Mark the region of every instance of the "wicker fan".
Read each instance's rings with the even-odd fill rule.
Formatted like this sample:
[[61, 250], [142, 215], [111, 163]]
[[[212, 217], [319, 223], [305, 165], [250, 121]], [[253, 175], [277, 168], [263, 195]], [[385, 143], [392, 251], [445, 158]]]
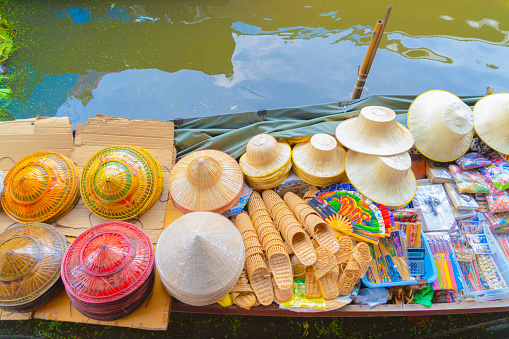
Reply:
[[509, 134], [507, 128], [509, 125], [509, 93], [497, 93], [495, 94], [487, 95], [478, 101], [474, 107], [475, 130], [481, 139], [492, 148], [504, 154], [509, 154]]
[[1, 201], [3, 208], [12, 219], [21, 222], [54, 222], [69, 212], [79, 200], [79, 192], [78, 188], [79, 174], [77, 167], [71, 160], [64, 156], [53, 152], [38, 152], [29, 155], [17, 162], [4, 179], [5, 189], [1, 197]]
[[408, 126], [415, 139], [415, 145], [421, 153], [427, 157], [436, 161], [446, 162], [455, 160], [463, 155], [469, 148], [473, 138], [474, 117], [471, 109], [456, 96], [449, 92], [441, 90], [432, 90], [423, 93], [416, 98], [411, 105], [408, 112]]
[[215, 150], [203, 150], [191, 153], [183, 158], [175, 165], [170, 174], [170, 193], [173, 201], [177, 207], [185, 213], [196, 211], [207, 211], [223, 213], [232, 208], [240, 198], [243, 187], [243, 178], [241, 170], [236, 161], [226, 153]]
[[65, 251], [68, 245], [67, 239], [60, 232], [50, 225], [39, 223], [31, 223], [27, 224], [18, 224], [13, 226], [0, 235], [0, 309], [21, 312], [29, 312], [41, 306], [56, 296], [63, 286], [60, 280], [60, 265]]
[[380, 106], [369, 106], [362, 109], [359, 116], [355, 118], [351, 118], [340, 123], [337, 127], [336, 132], [336, 136], [339, 142], [346, 147], [357, 152], [368, 154], [384, 156], [394, 155], [400, 153], [410, 150], [414, 143], [414, 139], [411, 132], [405, 127], [396, 121], [396, 116], [395, 112], [388, 108]]
[[148, 210], [157, 200], [162, 192], [164, 179], [161, 167], [154, 157], [148, 152], [138, 147], [128, 146], [111, 146], [100, 151], [91, 157], [83, 168], [80, 188], [83, 199], [93, 213], [105, 219], [124, 220], [139, 216]]

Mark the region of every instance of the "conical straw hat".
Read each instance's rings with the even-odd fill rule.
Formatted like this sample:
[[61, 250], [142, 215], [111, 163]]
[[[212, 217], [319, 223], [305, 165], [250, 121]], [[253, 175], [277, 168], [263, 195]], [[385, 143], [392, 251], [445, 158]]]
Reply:
[[216, 150], [201, 150], [189, 154], [180, 160], [173, 168], [170, 174], [170, 192], [172, 199], [179, 208], [185, 212], [194, 211], [213, 211], [219, 213], [223, 213], [240, 198], [240, 193], [243, 188], [243, 174], [237, 162], [229, 155], [223, 152]]
[[380, 106], [369, 106], [362, 109], [359, 116], [344, 121], [339, 124], [336, 129], [336, 137], [341, 144], [350, 149], [362, 153], [383, 156], [393, 155], [408, 151], [413, 146], [414, 138], [408, 129], [396, 121], [396, 113], [392, 110], [388, 108]]
[[473, 132], [474, 118], [471, 109], [456, 96], [449, 92], [441, 90], [432, 90], [423, 93], [416, 98], [411, 105], [408, 112], [408, 126], [415, 139], [415, 145], [420, 152], [425, 156], [435, 161], [444, 162], [452, 161], [462, 156], [469, 148], [473, 138]]
[[291, 148], [286, 142], [279, 142], [273, 137], [267, 134], [259, 134], [250, 139], [246, 147], [246, 153], [242, 155], [239, 162], [243, 172], [248, 176], [253, 178], [269, 176], [285, 167], [291, 156]]
[[475, 130], [481, 139], [492, 148], [504, 154], [509, 154], [509, 93], [496, 93], [484, 97], [478, 101], [474, 107]]
[[164, 285], [174, 297], [186, 303], [197, 306], [212, 304], [225, 296], [236, 284], [244, 266], [245, 252], [242, 236], [233, 223], [221, 215], [210, 212], [194, 212], [184, 215], [174, 221], [164, 230], [159, 239], [156, 247], [155, 260], [157, 269]]
[[307, 174], [315, 177], [328, 178], [338, 176], [344, 172], [344, 158], [346, 154], [345, 150], [337, 144], [337, 141], [331, 136], [323, 133], [319, 133], [312, 136], [310, 142], [306, 143], [300, 143], [294, 146], [292, 153], [292, 160], [295, 166]]
[[364, 154], [349, 150], [345, 159], [346, 172], [349, 179], [358, 191], [368, 198], [380, 204], [391, 206], [399, 206], [408, 204], [413, 198], [416, 192], [416, 180], [411, 168], [411, 160], [410, 155], [406, 152], [394, 156], [382, 157]]

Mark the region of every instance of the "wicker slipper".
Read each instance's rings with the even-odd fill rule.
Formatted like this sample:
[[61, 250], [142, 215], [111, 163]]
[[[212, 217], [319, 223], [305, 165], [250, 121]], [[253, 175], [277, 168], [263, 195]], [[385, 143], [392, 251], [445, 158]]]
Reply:
[[330, 300], [335, 298], [339, 296], [338, 282], [339, 270], [338, 265], [336, 259], [333, 255], [328, 249], [323, 246], [319, 246], [316, 250], [317, 256], [317, 260], [313, 266], [314, 270], [315, 278], [318, 282], [320, 287], [321, 293], [325, 299]]
[[372, 259], [371, 254], [369, 247], [366, 243], [361, 242], [355, 246], [350, 259], [347, 264], [341, 277], [339, 281], [339, 290], [341, 295], [349, 295], [357, 283], [366, 273], [367, 269], [368, 269]]
[[248, 278], [246, 271], [243, 271], [237, 283], [231, 292], [231, 295], [234, 303], [240, 307], [245, 309], [249, 309], [254, 306], [257, 300], [256, 296], [252, 288], [249, 283]]

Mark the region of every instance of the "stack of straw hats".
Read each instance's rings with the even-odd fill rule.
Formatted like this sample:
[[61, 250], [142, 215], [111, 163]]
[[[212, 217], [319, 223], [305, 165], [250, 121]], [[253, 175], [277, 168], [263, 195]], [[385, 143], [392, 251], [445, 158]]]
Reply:
[[207, 211], [219, 213], [223, 213], [231, 209], [238, 201], [242, 193], [244, 183], [241, 169], [235, 159], [226, 153], [215, 150], [201, 150], [189, 154], [181, 159], [173, 168], [170, 174], [170, 194], [176, 207], [185, 213], [197, 211]]
[[95, 214], [105, 219], [116, 220], [126, 220], [137, 217], [147, 211], [159, 198], [162, 192], [164, 179], [161, 166], [152, 154], [142, 148], [133, 146], [112, 146], [103, 149], [92, 156], [83, 167], [80, 188], [82, 197], [89, 209]]
[[497, 93], [495, 94], [487, 95], [477, 102], [474, 108], [474, 127], [476, 132], [483, 141], [492, 148], [505, 155], [509, 154], [509, 134], [508, 130], [509, 122], [509, 93]]
[[19, 222], [42, 222], [53, 223], [68, 213], [75, 205], [79, 199], [79, 174], [77, 166], [67, 157], [53, 152], [38, 152], [29, 155], [17, 162], [7, 174], [4, 180], [5, 188], [1, 198], [2, 207], [11, 218]]
[[345, 121], [339, 124], [336, 130], [336, 136], [340, 143], [350, 149], [347, 153], [345, 159], [345, 168], [348, 178], [358, 191], [371, 200], [384, 205], [395, 206], [407, 205], [415, 195], [417, 186], [415, 177], [411, 169], [411, 161], [408, 152], [413, 145], [414, 139], [410, 131], [396, 121], [396, 113], [388, 108], [380, 106], [369, 106], [362, 109], [359, 116]]
[[260, 134], [250, 139], [246, 147], [246, 153], [242, 155], [239, 162], [246, 181], [249, 185], [256, 189], [267, 189], [275, 187], [284, 182], [287, 177], [292, 166], [291, 157], [291, 148], [286, 142], [279, 142], [273, 137], [267, 134]]
[[232, 222], [221, 215], [210, 212], [193, 212], [184, 215], [172, 222], [162, 233], [157, 243], [155, 259], [157, 268], [162, 282], [166, 289], [172, 296], [185, 303], [196, 306], [200, 306], [212, 304], [220, 300], [231, 291], [236, 284], [244, 267], [245, 251], [242, 236]]
[[18, 312], [29, 312], [47, 303], [57, 295], [63, 287], [60, 277], [61, 262], [68, 245], [67, 239], [60, 232], [50, 225], [39, 223], [31, 223], [27, 224], [15, 224], [0, 235], [0, 309]]
[[449, 92], [441, 90], [432, 90], [423, 93], [416, 98], [411, 105], [408, 112], [408, 126], [415, 139], [415, 145], [421, 154], [435, 161], [442, 162], [446, 162], [453, 161], [460, 157], [468, 151], [473, 138], [474, 116], [471, 109], [456, 96]]
[[300, 143], [294, 146], [292, 153], [293, 170], [296, 175], [305, 182], [315, 186], [324, 187], [341, 181], [345, 175], [344, 158], [346, 153], [344, 149], [338, 145], [334, 137], [322, 133], [312, 135], [310, 142], [306, 143]]
[[127, 222], [117, 221], [110, 221], [93, 227], [83, 233], [73, 241], [66, 252], [61, 266], [62, 278], [66, 291], [73, 305], [83, 314], [90, 318], [100, 320], [115, 320], [126, 316], [136, 310], [149, 295], [153, 285], [155, 276], [153, 244], [145, 233], [136, 226]]

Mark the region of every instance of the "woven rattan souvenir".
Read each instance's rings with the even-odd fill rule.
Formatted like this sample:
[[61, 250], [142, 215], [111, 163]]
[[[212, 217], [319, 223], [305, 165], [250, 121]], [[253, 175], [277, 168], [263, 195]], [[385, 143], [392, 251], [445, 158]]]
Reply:
[[[319, 191], [318, 187], [312, 186], [306, 192], [303, 197], [303, 199], [306, 203], [314, 197]], [[345, 174], [346, 176], [346, 171]]]
[[242, 272], [237, 283], [234, 287], [231, 292], [230, 292], [234, 303], [238, 306], [245, 309], [249, 309], [254, 306], [257, 300], [256, 296], [250, 284], [249, 285], [248, 277], [246, 271], [242, 271]]
[[251, 286], [256, 295], [259, 302], [263, 305], [269, 305], [273, 302], [274, 297], [271, 280], [270, 273], [264, 260], [263, 251], [254, 227], [247, 213], [239, 213], [235, 220], [235, 224], [242, 236], [246, 253], [246, 260], [245, 265]]
[[320, 133], [312, 136], [310, 142], [306, 143], [300, 143], [294, 146], [292, 153], [293, 170], [295, 174], [305, 182], [317, 186], [324, 187], [339, 182], [344, 176], [344, 158], [346, 153], [343, 148], [337, 145], [337, 141], [330, 135]]
[[475, 130], [481, 139], [492, 148], [504, 154], [509, 154], [509, 134], [508, 130], [509, 122], [509, 93], [498, 93], [494, 94], [488, 95], [478, 101], [474, 107], [474, 124]]
[[425, 156], [436, 161], [445, 162], [452, 161], [462, 156], [469, 148], [473, 138], [474, 117], [471, 109], [456, 96], [449, 92], [441, 90], [432, 90], [423, 93], [416, 98], [411, 105], [408, 112], [408, 126], [415, 139], [415, 145], [420, 152]]
[[152, 243], [146, 234], [135, 225], [119, 221], [110, 221], [91, 228], [74, 240], [66, 253], [62, 262], [62, 280], [73, 305], [83, 314], [91, 318], [99, 320], [114, 320], [124, 317], [133, 312], [140, 306], [149, 294], [154, 281], [155, 272], [154, 265], [154, 252]]
[[273, 287], [274, 291], [275, 301], [278, 303], [283, 303], [288, 301], [292, 299], [293, 297], [293, 284], [288, 288], [285, 290], [280, 289], [276, 283], [274, 279], [272, 279]]
[[361, 242], [356, 245], [353, 251], [350, 259], [343, 272], [339, 281], [339, 291], [341, 295], [349, 295], [352, 291], [354, 287], [359, 281], [366, 273], [368, 269], [372, 259], [371, 253], [369, 247], [366, 243]]
[[299, 222], [295, 218], [283, 200], [279, 196], [277, 193], [271, 190], [265, 190], [262, 194], [263, 199], [268, 209], [278, 228], [286, 242], [292, 249], [295, 254], [304, 265], [308, 266], [313, 264], [316, 260], [316, 254], [313, 248], [311, 241]]
[[265, 252], [270, 270], [278, 287], [282, 290], [286, 290], [291, 289], [293, 282], [293, 272], [291, 262], [282, 238], [279, 232], [273, 222], [262, 198], [258, 192], [253, 192], [247, 205], [249, 213], [263, 248]]
[[313, 299], [317, 299], [322, 297], [322, 295], [319, 283], [315, 276], [315, 270], [313, 266], [308, 266], [307, 268], [306, 266], [305, 288], [305, 294], [307, 298]]
[[388, 108], [380, 106], [363, 107], [358, 117], [348, 119], [340, 123], [336, 129], [336, 137], [342, 145], [354, 151], [372, 155], [387, 156], [398, 154], [410, 150], [414, 143], [414, 139], [411, 132], [405, 127], [396, 121], [396, 116], [395, 112]]
[[200, 306], [212, 304], [218, 301], [231, 291], [236, 284], [244, 266], [245, 258], [245, 251], [242, 236], [231, 221], [219, 214], [208, 212], [193, 212], [184, 215], [175, 220], [164, 230], [159, 239], [156, 249], [156, 266], [164, 286], [172, 296], [183, 302], [191, 305]]
[[0, 309], [17, 312], [29, 312], [45, 304], [58, 294], [63, 287], [60, 277], [60, 267], [63, 256], [68, 244], [67, 240], [60, 232], [50, 225], [39, 223], [29, 223], [27, 224], [15, 224], [0, 234]]
[[339, 296], [338, 282], [339, 272], [338, 264], [333, 254], [326, 248], [322, 246], [315, 246], [316, 248], [317, 259], [314, 265], [313, 264], [315, 278], [319, 284], [321, 293], [325, 299], [330, 300], [335, 298]]
[[335, 253], [335, 256], [338, 264], [339, 272], [339, 276], [340, 278], [344, 271], [352, 255], [354, 247], [353, 242], [351, 238], [347, 236], [343, 236], [337, 239], [340, 245], [340, 247], [339, 251]]
[[161, 167], [154, 157], [148, 152], [139, 147], [129, 146], [112, 146], [103, 149], [92, 156], [83, 167], [80, 188], [82, 197], [89, 209], [95, 214], [106, 219], [125, 220], [139, 216], [148, 210], [159, 198], [162, 192], [164, 179]]
[[243, 177], [242, 172], [237, 162], [229, 154], [216, 150], [201, 150], [189, 154], [180, 160], [173, 168], [170, 174], [170, 193], [173, 201], [178, 208], [185, 213], [196, 211], [209, 211], [219, 213], [224, 213], [233, 207], [239, 201], [243, 187]]
[[75, 205], [79, 199], [79, 173], [77, 167], [69, 158], [54, 152], [38, 152], [29, 155], [17, 162], [7, 174], [4, 180], [5, 188], [1, 198], [2, 207], [11, 218], [19, 222], [45, 222], [52, 223], [67, 214]]
[[382, 157], [364, 154], [352, 151], [348, 151], [345, 160], [346, 172], [350, 181], [358, 191], [371, 200], [384, 205], [393, 206], [399, 206], [408, 204], [413, 198], [416, 192], [417, 186], [415, 177], [411, 169], [411, 160], [408, 153], [402, 153], [394, 156], [386, 157]]

